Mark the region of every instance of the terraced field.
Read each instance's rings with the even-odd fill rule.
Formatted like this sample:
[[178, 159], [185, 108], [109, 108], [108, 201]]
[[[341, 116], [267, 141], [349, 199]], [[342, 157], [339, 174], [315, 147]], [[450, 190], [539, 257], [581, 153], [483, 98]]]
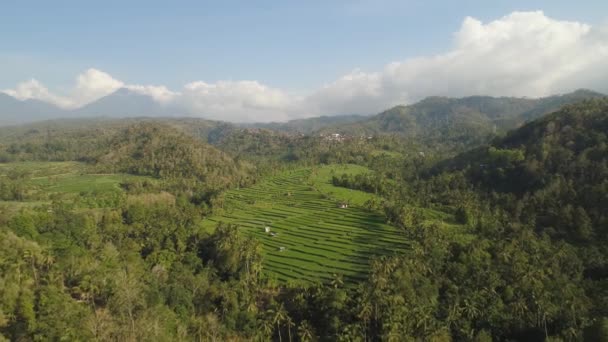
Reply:
[[97, 200], [105, 195], [112, 196], [123, 192], [120, 186], [122, 182], [130, 180], [146, 180], [154, 182], [153, 178], [124, 174], [89, 174], [86, 164], [75, 162], [15, 162], [0, 164], [0, 187], [7, 181], [18, 182], [25, 195], [21, 201], [0, 201], [0, 206], [8, 208], [13, 212], [25, 207], [33, 207], [41, 205], [47, 205], [51, 203], [52, 198], [69, 201], [82, 200], [85, 196], [87, 201], [80, 201], [80, 205], [90, 205], [94, 202], [99, 206], [104, 206], [103, 200]]
[[[262, 242], [264, 253], [264, 274], [280, 281], [326, 282], [334, 278], [334, 274], [341, 275], [346, 283], [352, 284], [365, 278], [371, 256], [394, 254], [407, 248], [408, 242], [395, 228], [384, 223], [383, 217], [377, 213], [368, 212], [355, 203], [346, 208], [339, 208], [340, 200], [317, 189], [321, 182], [326, 188], [329, 182], [322, 182], [319, 175], [329, 174], [308, 169], [302, 169], [281, 174], [249, 188], [230, 191], [226, 193], [223, 215], [209, 218], [204, 222], [210, 229], [220, 221], [237, 224], [245, 233], [256, 237]], [[357, 203], [364, 196], [371, 195], [357, 192]], [[270, 227], [270, 233], [265, 232], [265, 227]]]

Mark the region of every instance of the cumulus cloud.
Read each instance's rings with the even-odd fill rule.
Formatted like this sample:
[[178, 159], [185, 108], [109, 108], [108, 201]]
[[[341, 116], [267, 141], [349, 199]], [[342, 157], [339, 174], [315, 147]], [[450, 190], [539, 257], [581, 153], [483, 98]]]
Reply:
[[126, 85], [125, 88], [140, 94], [149, 96], [158, 102], [162, 104], [167, 104], [175, 100], [180, 94], [179, 92], [174, 92], [170, 90], [165, 86], [141, 85]]
[[212, 119], [236, 121], [272, 121], [288, 119], [293, 110], [294, 100], [284, 91], [266, 86], [256, 81], [221, 81], [211, 84], [200, 81], [185, 84], [180, 101], [194, 113], [198, 113], [204, 117]]
[[308, 98], [309, 105], [321, 112], [328, 111], [338, 114], [355, 113], [374, 113], [397, 103], [408, 103], [430, 95], [461, 96], [481, 94], [499, 96], [525, 96], [538, 97], [571, 90], [581, 87], [589, 87], [601, 90], [607, 90], [606, 78], [608, 74], [608, 32], [582, 23], [556, 20], [550, 18], [540, 12], [516, 12], [494, 21], [485, 24], [475, 18], [467, 17], [454, 37], [454, 48], [440, 55], [416, 58], [388, 64], [382, 71], [367, 73], [356, 71], [320, 89]]
[[83, 105], [89, 103], [109, 94], [123, 87], [124, 83], [121, 81], [114, 79], [111, 75], [99, 70], [91, 68], [87, 70], [83, 73], [77, 76], [76, 85], [72, 95], [72, 97], [77, 105]]
[[8, 89], [1, 91], [19, 100], [27, 100], [34, 99], [55, 104], [61, 107], [68, 107], [72, 105], [72, 101], [70, 99], [53, 94], [45, 86], [35, 79], [31, 79], [27, 81], [19, 83], [14, 89]]
[[370, 72], [355, 70], [309, 94], [295, 96], [284, 90], [268, 86], [256, 81], [220, 81], [213, 83], [197, 81], [186, 84], [181, 90], [173, 91], [164, 86], [127, 84], [100, 70], [90, 69], [79, 75], [72, 91], [61, 95], [54, 94], [38, 81], [30, 80], [4, 92], [20, 99], [38, 99], [69, 108], [81, 106], [123, 88], [151, 97], [160, 103], [183, 108], [185, 114], [207, 118], [231, 121], [278, 121], [307, 116], [347, 114], [372, 114], [397, 104], [406, 104], [433, 95], [454, 96], [483, 95], [536, 97], [565, 92], [580, 88], [589, 88], [608, 92], [608, 27], [593, 27], [584, 23], [551, 19], [538, 10], [537, 12], [516, 12], [486, 23], [471, 17], [464, 18], [460, 28], [454, 33], [452, 47], [440, 54], [407, 59], [387, 64], [382, 70]]
[[105, 72], [91, 68], [78, 75], [73, 89], [65, 94], [59, 95], [52, 92], [45, 86], [37, 80], [33, 79], [19, 84], [13, 89], [1, 91], [20, 100], [33, 99], [39, 100], [51, 103], [63, 108], [69, 109], [79, 107], [87, 104], [111, 93], [124, 86], [124, 83], [115, 79]]

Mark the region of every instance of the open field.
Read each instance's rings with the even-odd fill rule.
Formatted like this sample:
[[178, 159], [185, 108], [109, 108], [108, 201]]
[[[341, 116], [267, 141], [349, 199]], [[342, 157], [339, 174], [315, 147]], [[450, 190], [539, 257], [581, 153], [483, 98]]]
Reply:
[[351, 164], [333, 164], [315, 168], [311, 173], [310, 179], [315, 189], [335, 200], [347, 202], [352, 205], [361, 206], [370, 199], [374, 198], [379, 199], [379, 197], [373, 194], [367, 193], [363, 191], [349, 189], [335, 186], [331, 183], [331, 179], [334, 175], [339, 177], [344, 174], [353, 175], [369, 173], [370, 171], [367, 167]]
[[86, 193], [91, 198], [102, 194], [119, 193], [123, 191], [120, 186], [122, 182], [135, 179], [149, 179], [151, 178], [124, 174], [89, 174], [85, 164], [74, 162], [17, 162], [13, 163], [0, 164], [0, 185], [4, 182], [11, 182], [17, 184], [24, 194], [22, 201], [4, 201], [3, 204], [18, 208], [26, 206], [48, 203], [53, 196], [59, 196], [64, 199], [74, 198]]
[[[370, 258], [374, 256], [395, 254], [408, 248], [408, 242], [397, 229], [384, 223], [384, 219], [380, 214], [366, 211], [359, 205], [373, 195], [330, 186], [328, 177], [331, 173], [331, 169], [319, 168], [314, 170], [308, 169], [287, 172], [278, 176], [272, 177], [250, 188], [233, 190], [226, 193], [223, 213], [205, 220], [205, 225], [212, 229], [219, 221], [236, 224], [246, 233], [259, 239], [263, 245], [265, 274], [280, 281], [326, 282], [332, 280], [335, 274], [341, 275], [347, 283], [354, 283], [366, 277]], [[339, 172], [366, 172], [365, 168], [350, 166]], [[352, 204], [347, 208], [340, 208], [338, 204], [349, 199]], [[265, 232], [265, 226], [270, 227], [272, 235]], [[334, 190], [330, 197], [323, 190]]]

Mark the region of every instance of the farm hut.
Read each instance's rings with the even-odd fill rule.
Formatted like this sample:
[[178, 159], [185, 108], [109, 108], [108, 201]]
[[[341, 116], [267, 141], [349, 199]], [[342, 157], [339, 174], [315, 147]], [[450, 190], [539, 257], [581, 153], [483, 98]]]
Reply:
[[281, 246], [281, 248], [280, 246], [278, 250], [281, 252], [285, 251], [287, 249], [285, 247]]
[[264, 229], [265, 233], [270, 233], [270, 227], [266, 226]]
[[346, 203], [340, 203], [339, 206], [339, 208], [344, 208], [342, 209], [348, 208], [348, 204]]

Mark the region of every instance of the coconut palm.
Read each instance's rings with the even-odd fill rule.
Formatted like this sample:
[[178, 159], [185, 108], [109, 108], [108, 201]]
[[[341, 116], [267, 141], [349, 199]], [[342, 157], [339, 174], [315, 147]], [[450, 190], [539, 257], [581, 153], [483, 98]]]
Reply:
[[284, 307], [285, 306], [281, 303], [277, 308], [275, 303], [275, 307], [268, 310], [267, 313], [271, 319], [272, 321], [276, 326], [280, 342], [282, 341], [281, 331], [281, 327], [280, 327], [282, 322], [285, 321], [288, 316], [288, 314]]
[[298, 335], [300, 339], [300, 341], [305, 342], [313, 341], [314, 331], [313, 333], [313, 328], [309, 322], [305, 320], [303, 320], [300, 324], [298, 328]]

